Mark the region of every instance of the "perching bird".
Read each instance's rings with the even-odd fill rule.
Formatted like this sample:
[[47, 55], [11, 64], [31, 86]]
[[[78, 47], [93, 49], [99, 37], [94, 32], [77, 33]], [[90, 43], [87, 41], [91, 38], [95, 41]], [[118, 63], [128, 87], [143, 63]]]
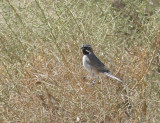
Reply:
[[90, 76], [93, 76], [100, 73], [107, 75], [107, 76], [120, 82], [124, 82], [124, 81], [112, 75], [106, 66], [97, 58], [92, 49], [91, 45], [87, 44], [85, 44], [81, 47], [83, 54], [83, 60], [82, 58], [83, 65], [87, 71], [92, 75]]

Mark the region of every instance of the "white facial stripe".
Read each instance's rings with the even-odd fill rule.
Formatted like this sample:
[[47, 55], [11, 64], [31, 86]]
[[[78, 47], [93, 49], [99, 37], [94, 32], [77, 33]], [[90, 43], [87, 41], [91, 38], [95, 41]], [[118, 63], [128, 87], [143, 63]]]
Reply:
[[85, 52], [86, 50], [89, 54], [90, 51], [86, 49]]

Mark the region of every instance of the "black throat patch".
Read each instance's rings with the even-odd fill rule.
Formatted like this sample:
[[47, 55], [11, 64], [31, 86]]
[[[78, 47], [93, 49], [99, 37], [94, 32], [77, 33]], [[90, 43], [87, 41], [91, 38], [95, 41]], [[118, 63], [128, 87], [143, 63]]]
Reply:
[[90, 53], [91, 52], [86, 49], [83, 49], [82, 51], [84, 55], [86, 55]]

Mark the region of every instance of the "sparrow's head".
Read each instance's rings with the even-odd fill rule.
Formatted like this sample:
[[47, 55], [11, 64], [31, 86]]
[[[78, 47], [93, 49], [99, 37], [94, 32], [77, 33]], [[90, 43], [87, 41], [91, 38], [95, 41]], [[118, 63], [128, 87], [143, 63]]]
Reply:
[[81, 48], [84, 55], [85, 55], [89, 54], [93, 52], [91, 45], [87, 44], [84, 44]]

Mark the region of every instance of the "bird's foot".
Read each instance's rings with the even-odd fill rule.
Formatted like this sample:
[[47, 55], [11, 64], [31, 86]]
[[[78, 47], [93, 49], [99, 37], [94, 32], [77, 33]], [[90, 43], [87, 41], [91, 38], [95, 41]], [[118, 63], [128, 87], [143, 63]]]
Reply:
[[92, 85], [95, 86], [96, 80], [92, 80]]
[[82, 80], [84, 81], [88, 78], [85, 76], [81, 78], [83, 79]]

